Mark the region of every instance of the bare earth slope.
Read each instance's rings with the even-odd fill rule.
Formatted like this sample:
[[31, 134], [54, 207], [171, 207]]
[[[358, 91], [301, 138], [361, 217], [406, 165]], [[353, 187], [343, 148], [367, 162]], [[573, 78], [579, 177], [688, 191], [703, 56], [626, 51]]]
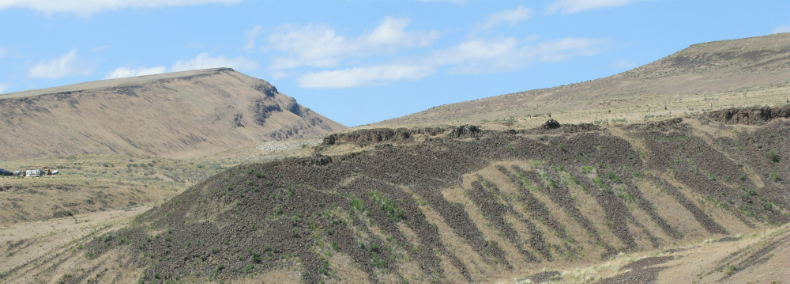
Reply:
[[346, 127], [326, 118], [299, 104], [292, 98], [278, 92], [276, 88], [265, 81], [247, 76], [227, 68], [220, 68], [120, 79], [106, 80], [53, 88], [0, 95], [0, 156], [0, 160], [14, 160], [59, 155], [120, 153], [125, 154], [146, 154], [172, 158], [193, 158], [267, 141], [319, 135]]
[[377, 123], [372, 126], [389, 126], [476, 123], [508, 120], [508, 125], [533, 126], [546, 120], [546, 115], [568, 123], [621, 120], [648, 120], [653, 117], [680, 116], [684, 114], [720, 108], [785, 104], [790, 97], [790, 32], [767, 36], [697, 44], [657, 61], [617, 75], [595, 80], [545, 89], [540, 89], [439, 106], [417, 113]]

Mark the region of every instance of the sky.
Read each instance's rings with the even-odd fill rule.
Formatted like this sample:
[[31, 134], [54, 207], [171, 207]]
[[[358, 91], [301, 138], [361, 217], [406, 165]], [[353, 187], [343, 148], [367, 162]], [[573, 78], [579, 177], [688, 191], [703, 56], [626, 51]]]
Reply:
[[269, 81], [281, 92], [295, 98], [301, 104], [329, 118], [348, 126], [364, 125], [421, 111], [440, 105], [529, 90], [575, 83], [610, 76], [659, 59], [696, 43], [760, 36], [790, 31], [790, 5], [787, 1], [639, 0], [558, 0], [536, 1], [414, 0], [276, 1], [220, 0], [0, 0], [0, 94], [106, 79], [218, 67], [230, 67], [244, 74]]

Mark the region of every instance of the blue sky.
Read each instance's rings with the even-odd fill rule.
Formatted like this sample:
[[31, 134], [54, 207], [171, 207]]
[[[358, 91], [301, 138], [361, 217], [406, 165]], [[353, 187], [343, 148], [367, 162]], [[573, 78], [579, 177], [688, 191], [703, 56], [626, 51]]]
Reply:
[[0, 94], [112, 78], [216, 67], [230, 67], [248, 75], [267, 80], [302, 104], [336, 121], [351, 126], [371, 123], [420, 111], [439, 105], [515, 92], [579, 82], [609, 76], [653, 61], [696, 43], [757, 36], [790, 31], [790, 3], [785, 1], [561, 0], [537, 1], [317, 1], [188, 0], [0, 0]]

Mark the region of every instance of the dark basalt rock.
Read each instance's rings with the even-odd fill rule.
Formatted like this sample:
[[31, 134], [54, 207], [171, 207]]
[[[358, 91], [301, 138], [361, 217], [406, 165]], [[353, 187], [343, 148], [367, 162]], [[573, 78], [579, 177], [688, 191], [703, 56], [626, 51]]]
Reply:
[[556, 129], [561, 127], [560, 123], [554, 119], [548, 119], [542, 126], [542, 128], [547, 129]]
[[459, 126], [452, 130], [451, 134], [450, 132], [450, 137], [461, 138], [469, 138], [478, 137], [479, 135], [482, 131], [479, 127], [474, 125], [465, 124]]
[[758, 108], [754, 107], [748, 108], [734, 108], [716, 111], [707, 113], [707, 117], [715, 121], [727, 124], [739, 124], [754, 125], [763, 124], [777, 118], [786, 118], [790, 117], [790, 105], [787, 105], [779, 107], [766, 107]]

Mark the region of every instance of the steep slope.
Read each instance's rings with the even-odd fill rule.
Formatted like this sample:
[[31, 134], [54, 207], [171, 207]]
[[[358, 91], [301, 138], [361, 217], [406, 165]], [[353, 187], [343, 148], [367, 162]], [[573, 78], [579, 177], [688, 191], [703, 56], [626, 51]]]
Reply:
[[201, 156], [265, 141], [317, 135], [345, 128], [341, 125], [299, 104], [292, 98], [278, 92], [276, 88], [265, 81], [247, 76], [227, 68], [221, 68], [119, 79], [107, 80], [53, 88], [0, 95], [0, 102], [0, 161], [58, 155], [117, 153], [128, 154], [149, 154], [172, 158], [188, 158]]
[[736, 106], [769, 105], [786, 104], [790, 98], [790, 32], [767, 36], [697, 44], [654, 62], [617, 75], [595, 80], [545, 89], [532, 90], [435, 107], [421, 112], [377, 123], [372, 126], [429, 125], [439, 123], [453, 124], [466, 123], [482, 123], [499, 120], [509, 120], [508, 125], [533, 126], [544, 121], [546, 116], [567, 122], [584, 122], [622, 120], [648, 120], [653, 117], [680, 116], [684, 114]]
[[[25, 282], [62, 280], [66, 283], [129, 281], [138, 280], [142, 283], [222, 281], [245, 282], [410, 282], [482, 282], [565, 265], [586, 265], [625, 253], [662, 249], [675, 245], [762, 231], [790, 221], [790, 162], [790, 121], [780, 117], [759, 125], [730, 125], [699, 117], [608, 128], [585, 125], [547, 124], [546, 128], [504, 131], [483, 130], [470, 125], [449, 129], [375, 129], [328, 136], [318, 151], [359, 147], [357, 152], [332, 156], [317, 155], [235, 167], [191, 188], [157, 208], [139, 216], [131, 227], [75, 243], [55, 256], [41, 258], [3, 272], [8, 280]], [[648, 260], [632, 265], [635, 271], [651, 264]], [[653, 280], [660, 273], [646, 273]]]

